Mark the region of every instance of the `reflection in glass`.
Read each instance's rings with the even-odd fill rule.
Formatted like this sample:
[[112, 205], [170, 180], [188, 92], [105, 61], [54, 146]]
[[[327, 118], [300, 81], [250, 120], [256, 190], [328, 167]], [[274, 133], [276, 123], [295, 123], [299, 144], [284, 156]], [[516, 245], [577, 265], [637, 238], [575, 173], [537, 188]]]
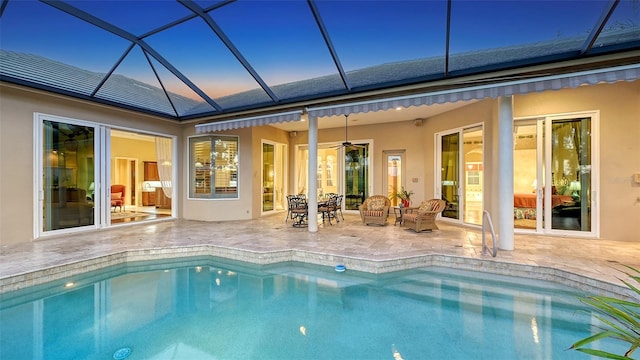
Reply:
[[447, 203], [444, 211], [441, 216], [459, 220], [458, 186], [459, 182], [459, 140], [460, 136], [459, 133], [456, 133], [442, 136], [441, 145], [441, 197]]
[[92, 186], [94, 182], [94, 128], [86, 126], [63, 123], [46, 120], [43, 123], [43, 149], [42, 162], [43, 186], [42, 190], [44, 195], [43, 210], [43, 230], [48, 231], [90, 225], [94, 225], [94, 196]]
[[357, 144], [357, 147], [345, 147], [345, 208], [348, 210], [358, 210], [359, 207], [369, 195], [368, 191], [369, 185], [369, 144]]
[[189, 139], [190, 147], [190, 186], [189, 191], [190, 197], [201, 198], [238, 198], [238, 163], [239, 159], [238, 148], [238, 137], [234, 136], [203, 136]]
[[274, 181], [275, 173], [274, 175], [275, 161], [275, 146], [271, 144], [263, 144], [262, 155], [262, 177], [263, 181], [262, 202], [262, 211], [269, 211], [274, 209]]
[[591, 194], [590, 190], [591, 186], [591, 118], [580, 118], [578, 119], [554, 120], [551, 125], [552, 134], [551, 155], [552, 160], [550, 165], [556, 194], [552, 194], [552, 199], [562, 196], [561, 201], [552, 201], [552, 228], [562, 230], [591, 231], [591, 211], [590, 204]]
[[483, 198], [483, 174], [484, 170], [483, 161], [483, 131], [482, 127], [476, 127], [463, 130], [463, 144], [464, 164], [463, 168], [464, 176], [464, 215], [463, 222], [478, 225], [482, 224]]
[[398, 206], [401, 200], [395, 195], [400, 191], [404, 184], [404, 180], [402, 176], [403, 172], [403, 164], [401, 155], [388, 155], [386, 159], [387, 169], [387, 195], [389, 196], [392, 206]]

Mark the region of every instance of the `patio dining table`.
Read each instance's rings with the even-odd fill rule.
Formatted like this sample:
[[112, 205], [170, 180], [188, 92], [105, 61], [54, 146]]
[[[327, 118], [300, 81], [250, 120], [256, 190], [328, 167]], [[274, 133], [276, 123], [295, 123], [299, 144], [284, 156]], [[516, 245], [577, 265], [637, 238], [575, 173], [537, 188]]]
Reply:
[[[293, 227], [304, 227], [308, 226], [308, 202], [305, 197], [293, 196], [289, 200], [289, 208], [290, 216], [293, 221]], [[323, 215], [323, 222], [326, 217], [331, 225], [331, 218], [335, 218], [339, 221], [334, 213], [336, 210], [336, 205], [331, 206], [333, 201], [334, 205], [338, 198], [323, 198], [317, 200], [318, 213]]]

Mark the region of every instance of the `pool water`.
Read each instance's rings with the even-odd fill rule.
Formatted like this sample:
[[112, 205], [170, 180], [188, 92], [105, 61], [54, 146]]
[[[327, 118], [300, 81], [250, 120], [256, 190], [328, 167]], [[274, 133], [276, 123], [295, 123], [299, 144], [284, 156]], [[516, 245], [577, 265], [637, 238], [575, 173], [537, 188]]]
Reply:
[[[428, 268], [378, 275], [360, 273], [353, 271], [337, 272], [332, 268], [293, 263], [261, 266], [210, 258], [198, 258], [174, 262], [149, 262], [124, 265], [0, 296], [0, 359], [123, 359], [268, 359], [587, 359], [586, 355], [569, 348], [572, 343], [589, 335], [595, 320], [578, 299], [581, 294], [562, 286], [538, 281], [437, 268]], [[597, 346], [609, 351], [622, 353], [625, 345], [601, 341]]]

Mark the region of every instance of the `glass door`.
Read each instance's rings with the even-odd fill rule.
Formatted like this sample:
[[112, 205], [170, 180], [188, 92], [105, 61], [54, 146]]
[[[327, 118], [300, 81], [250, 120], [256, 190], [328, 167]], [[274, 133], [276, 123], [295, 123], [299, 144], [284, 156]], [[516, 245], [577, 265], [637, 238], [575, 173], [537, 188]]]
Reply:
[[565, 233], [570, 232], [595, 233], [593, 218], [596, 212], [592, 205], [594, 156], [593, 146], [595, 114], [583, 114], [586, 116], [558, 116], [516, 121], [514, 130], [514, 225], [516, 229], [524, 229], [544, 233]]
[[286, 145], [277, 143], [262, 142], [262, 212], [276, 211], [280, 211], [285, 209], [286, 192], [285, 187], [285, 180], [286, 176], [285, 172], [286, 166]]
[[391, 201], [391, 206], [399, 206], [401, 199], [394, 195], [398, 193], [405, 185], [404, 157], [405, 153], [404, 151], [383, 151], [384, 157], [384, 165], [386, 168], [386, 175], [384, 179], [383, 189], [387, 189], [387, 194]]
[[482, 224], [483, 198], [483, 173], [484, 169], [483, 162], [483, 129], [480, 125], [457, 129], [446, 133], [436, 134], [436, 138], [439, 145], [436, 164], [441, 171], [437, 172], [436, 193], [447, 203], [441, 217], [477, 225]]
[[[357, 210], [359, 205], [363, 203], [368, 195], [371, 178], [369, 166], [369, 143], [356, 144], [355, 146], [343, 147], [339, 144], [318, 144], [317, 192], [316, 196], [321, 197], [328, 193], [337, 193], [344, 194], [345, 210]], [[308, 146], [297, 146], [296, 157], [295, 182], [296, 194], [304, 194], [311, 196], [308, 192]]]
[[591, 145], [591, 117], [582, 117], [580, 118], [562, 118], [550, 119], [546, 124], [546, 129], [551, 135], [547, 140], [548, 155], [545, 160], [549, 164], [546, 175], [551, 176], [552, 186], [549, 190], [547, 186], [544, 191], [546, 212], [551, 220], [550, 225], [552, 230], [592, 232], [591, 211], [591, 170], [592, 166]]
[[42, 196], [38, 197], [41, 202], [42, 213], [40, 230], [44, 232], [88, 226], [93, 226], [95, 222], [94, 209], [94, 188], [95, 128], [81, 123], [65, 122], [46, 119], [41, 122], [42, 130], [42, 148], [41, 169], [42, 173], [40, 189]]
[[459, 186], [460, 180], [460, 134], [458, 132], [441, 136], [440, 147], [440, 162], [441, 166], [440, 183], [440, 196], [446, 203], [446, 207], [442, 214], [443, 217], [454, 219], [460, 219], [459, 206], [459, 194], [460, 190]]
[[358, 210], [358, 208], [368, 196], [369, 190], [369, 144], [360, 144], [355, 147], [344, 147], [345, 182], [345, 210]]

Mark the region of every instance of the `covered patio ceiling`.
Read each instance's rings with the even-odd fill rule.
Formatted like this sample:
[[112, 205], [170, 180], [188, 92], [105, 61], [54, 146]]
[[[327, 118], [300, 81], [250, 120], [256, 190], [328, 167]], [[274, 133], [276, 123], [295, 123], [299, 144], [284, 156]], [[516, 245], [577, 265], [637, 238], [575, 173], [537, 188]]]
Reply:
[[[602, 67], [598, 60], [640, 49], [640, 4], [634, 0], [560, 1], [471, 1], [457, 0], [407, 1], [229, 0], [223, 1], [201, 0], [98, 1], [2, 0], [0, 7], [0, 80], [181, 121], [205, 121], [294, 109], [356, 99], [405, 94], [420, 86], [450, 81], [449, 86], [462, 86], [536, 76], [517, 70], [538, 65], [561, 64], [583, 59], [594, 67]], [[561, 72], [563, 66], [559, 65], [550, 72]], [[509, 72], [509, 76], [494, 77], [501, 72]], [[433, 111], [447, 107], [439, 104]], [[639, 62], [630, 58], [625, 63]]]

